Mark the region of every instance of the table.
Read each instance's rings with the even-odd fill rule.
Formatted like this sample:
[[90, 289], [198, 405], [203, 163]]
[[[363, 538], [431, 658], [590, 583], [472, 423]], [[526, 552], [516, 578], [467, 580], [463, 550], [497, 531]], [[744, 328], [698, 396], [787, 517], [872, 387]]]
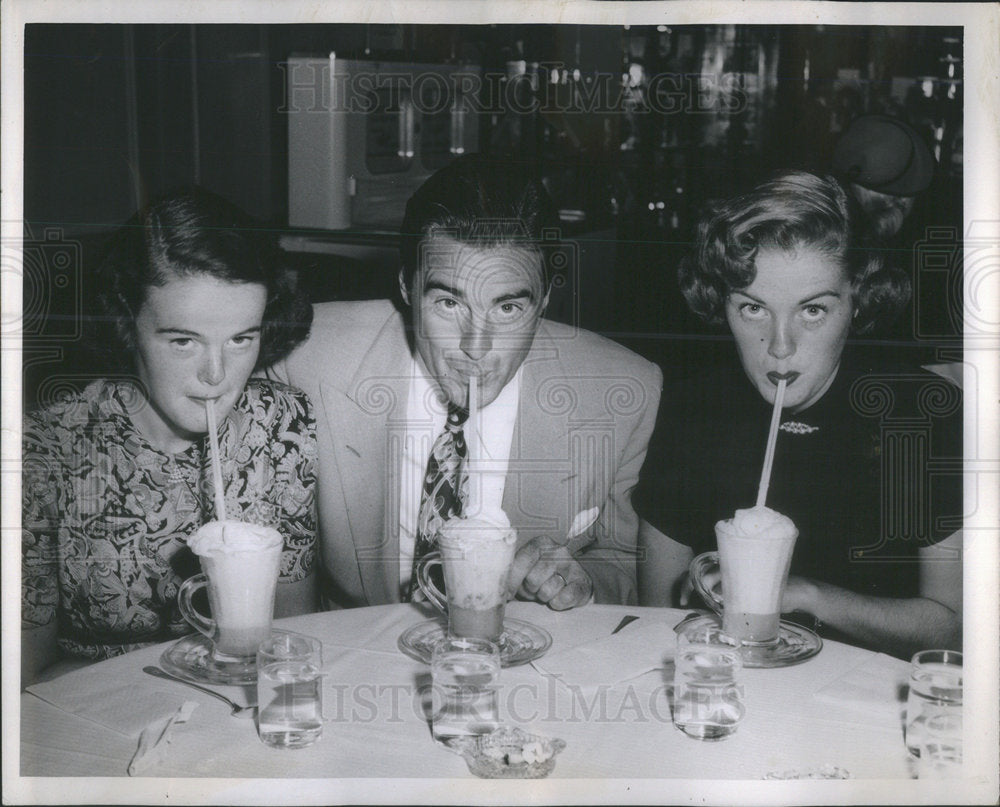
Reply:
[[[21, 694], [21, 776], [125, 776], [144, 719], [155, 713], [170, 714], [188, 700], [199, 703], [189, 722], [176, 726], [163, 760], [144, 775], [159, 777], [406, 778], [471, 777], [462, 758], [434, 745], [420, 702], [420, 688], [429, 682], [429, 667], [400, 653], [396, 643], [401, 632], [431, 615], [416, 605], [391, 605], [306, 615], [278, 621], [275, 626], [319, 637], [324, 644], [324, 736], [315, 746], [292, 751], [271, 749], [257, 741], [254, 721], [232, 718], [226, 705], [190, 688], [143, 674], [142, 667], [157, 662], [166, 645], [148, 648], [78, 670]], [[527, 665], [502, 671], [501, 716], [537, 732], [567, 740], [551, 779], [763, 779], [767, 774], [838, 766], [856, 779], [909, 779], [914, 775], [903, 744], [902, 713], [907, 663], [837, 642], [826, 642], [819, 655], [794, 667], [744, 670], [747, 714], [735, 735], [718, 743], [697, 742], [685, 736], [671, 725], [665, 670], [653, 671], [629, 680], [586, 688]], [[640, 616], [617, 636], [642, 628], [643, 643], [668, 655], [673, 646], [673, 627], [685, 614], [678, 610], [594, 605], [559, 614], [537, 604], [515, 602], [507, 614], [546, 628], [554, 638], [548, 656], [609, 637], [625, 613]], [[222, 687], [235, 701], [255, 696], [239, 687]], [[840, 684], [854, 686], [859, 696], [836, 698]]]

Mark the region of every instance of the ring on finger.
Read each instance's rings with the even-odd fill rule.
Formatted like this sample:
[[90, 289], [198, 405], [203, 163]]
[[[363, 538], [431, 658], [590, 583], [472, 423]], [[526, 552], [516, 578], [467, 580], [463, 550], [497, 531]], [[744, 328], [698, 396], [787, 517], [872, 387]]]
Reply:
[[562, 588], [569, 584], [564, 576], [560, 573], [557, 572], [552, 575], [553, 578], [557, 578], [561, 581], [560, 588]]

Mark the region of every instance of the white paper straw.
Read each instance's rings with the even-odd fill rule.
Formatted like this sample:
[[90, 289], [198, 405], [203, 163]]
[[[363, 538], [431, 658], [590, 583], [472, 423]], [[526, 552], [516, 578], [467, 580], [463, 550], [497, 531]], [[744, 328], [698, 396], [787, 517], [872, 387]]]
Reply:
[[763, 467], [760, 479], [756, 506], [762, 508], [765, 504], [773, 462], [778, 428], [780, 420], [786, 384], [785, 379], [779, 379], [777, 388], [769, 431]]
[[479, 463], [482, 457], [482, 451], [480, 439], [478, 419], [479, 410], [478, 377], [472, 374], [469, 378], [468, 399], [468, 413], [466, 433], [468, 484], [468, 494], [467, 509], [468, 513], [477, 513], [479, 509], [479, 489], [480, 479], [476, 474], [480, 469]]
[[226, 514], [223, 481], [217, 431], [216, 415], [212, 401], [206, 399], [204, 402], [206, 407], [213, 482], [215, 496], [216, 516], [217, 520], [226, 521]]

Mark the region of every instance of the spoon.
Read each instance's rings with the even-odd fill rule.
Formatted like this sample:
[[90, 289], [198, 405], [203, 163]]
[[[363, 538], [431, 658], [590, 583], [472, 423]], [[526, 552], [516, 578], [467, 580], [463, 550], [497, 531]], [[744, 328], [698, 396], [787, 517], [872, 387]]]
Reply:
[[217, 698], [230, 706], [232, 716], [240, 718], [253, 718], [258, 709], [256, 705], [241, 706], [223, 695], [215, 691], [170, 674], [158, 667], [152, 665], [143, 667], [144, 672], [155, 677], [180, 683]]

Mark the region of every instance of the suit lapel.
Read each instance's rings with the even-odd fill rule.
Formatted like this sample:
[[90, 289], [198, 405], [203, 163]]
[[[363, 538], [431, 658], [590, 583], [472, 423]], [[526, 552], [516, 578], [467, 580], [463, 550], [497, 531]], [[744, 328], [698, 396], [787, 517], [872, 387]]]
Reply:
[[578, 393], [560, 355], [558, 340], [552, 340], [543, 321], [523, 366], [519, 404], [502, 506], [518, 533], [518, 541], [522, 543], [536, 536], [548, 536], [559, 542], [565, 539], [567, 527], [576, 510], [570, 511], [581, 497], [576, 489], [578, 476], [573, 457], [570, 422], [578, 403]]
[[392, 317], [375, 341], [351, 380], [342, 388], [329, 384], [322, 385], [321, 392], [325, 413], [330, 423], [349, 524], [367, 602], [394, 602], [399, 600], [399, 548], [398, 521], [402, 430], [405, 420], [412, 358], [400, 317]]

